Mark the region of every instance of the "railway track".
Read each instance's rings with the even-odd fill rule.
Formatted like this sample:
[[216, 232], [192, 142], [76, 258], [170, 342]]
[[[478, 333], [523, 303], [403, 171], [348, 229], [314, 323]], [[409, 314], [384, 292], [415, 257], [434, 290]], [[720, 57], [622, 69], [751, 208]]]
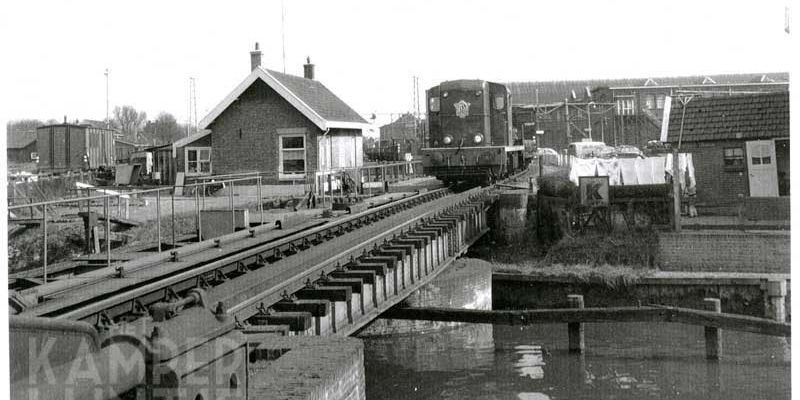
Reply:
[[[375, 248], [389, 239], [421, 225], [465, 198], [473, 197], [481, 190], [477, 189], [454, 195], [445, 188], [410, 197], [328, 223], [307, 222], [287, 232], [266, 227], [259, 227], [211, 241], [173, 251], [166, 255], [151, 256], [118, 265], [114, 269], [104, 268], [74, 278], [58, 281], [21, 292], [33, 305], [17, 311], [20, 316], [63, 318], [87, 322], [104, 331], [116, 324], [149, 316], [149, 308], [156, 303], [175, 302], [192, 289], [204, 289], [210, 299], [230, 304], [242, 321], [254, 314], [253, 304], [262, 291], [267, 303], [280, 300], [281, 292], [292, 293], [308, 280], [330, 272]], [[426, 212], [417, 210], [424, 204]], [[359, 244], [353, 246], [346, 245], [354, 242]]]
[[[42, 341], [53, 338], [29, 327], [56, 324], [74, 324], [71, 335], [57, 338], [71, 346], [70, 336], [95, 343], [83, 352], [54, 364], [66, 364], [89, 357], [98, 365], [112, 365], [118, 352], [143, 352], [142, 370], [145, 380], [132, 378], [112, 389], [148, 393], [165, 385], [158, 377], [171, 376], [170, 385], [189, 391], [204, 389], [185, 380], [199, 368], [213, 370], [220, 363], [230, 363], [231, 357], [253, 359], [252, 347], [274, 335], [350, 335], [432, 279], [488, 230], [485, 212], [492, 197], [490, 188], [474, 188], [456, 193], [449, 188], [425, 192], [329, 222], [310, 222], [288, 229], [260, 227], [174, 250], [167, 254], [150, 256], [93, 271], [72, 279], [48, 283], [21, 293], [27, 298], [11, 319], [12, 342], [19, 346], [19, 353], [34, 351], [22, 343], [34, 330]], [[202, 357], [199, 367], [189, 362], [198, 352], [205, 354], [220, 343], [235, 343], [230, 353]], [[70, 370], [55, 372], [56, 381], [69, 379]], [[247, 374], [247, 362], [236, 374]], [[15, 337], [14, 332], [28, 332], [26, 337]], [[11, 380], [27, 378], [22, 372]], [[19, 382], [13, 386], [25, 388], [27, 383]]]

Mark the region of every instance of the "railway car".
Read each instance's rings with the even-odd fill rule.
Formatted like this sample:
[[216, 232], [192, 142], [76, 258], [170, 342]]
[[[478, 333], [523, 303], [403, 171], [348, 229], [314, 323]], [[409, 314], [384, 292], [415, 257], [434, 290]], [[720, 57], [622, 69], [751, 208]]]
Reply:
[[456, 80], [444, 82], [426, 91], [427, 103], [427, 146], [421, 149], [424, 172], [447, 183], [465, 181], [488, 183], [524, 169], [523, 151], [524, 146], [521, 138], [516, 138], [512, 126], [511, 99], [509, 90], [501, 84], [480, 80]]
[[88, 125], [81, 125], [65, 123], [60, 124], [37, 127], [37, 150], [39, 158], [38, 172], [62, 172], [93, 169], [113, 166], [115, 162], [113, 130], [93, 127]]

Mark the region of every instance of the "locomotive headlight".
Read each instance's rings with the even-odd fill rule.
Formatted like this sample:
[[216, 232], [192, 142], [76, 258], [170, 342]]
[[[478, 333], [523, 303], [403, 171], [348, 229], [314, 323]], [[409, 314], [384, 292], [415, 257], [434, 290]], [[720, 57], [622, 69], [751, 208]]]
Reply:
[[451, 144], [453, 139], [452, 138], [451, 136], [447, 135], [442, 140], [443, 144], [448, 145], [450, 145]]
[[483, 139], [483, 135], [479, 133], [474, 136], [474, 141], [477, 145], [478, 144], [482, 143]]

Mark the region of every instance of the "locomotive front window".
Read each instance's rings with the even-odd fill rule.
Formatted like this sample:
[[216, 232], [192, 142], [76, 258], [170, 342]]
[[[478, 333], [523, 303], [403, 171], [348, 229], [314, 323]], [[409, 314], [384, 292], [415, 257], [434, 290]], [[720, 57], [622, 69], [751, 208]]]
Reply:
[[501, 110], [504, 109], [505, 105], [505, 98], [502, 96], [498, 96], [496, 97], [495, 98], [495, 107], [497, 110]]
[[439, 97], [431, 97], [429, 101], [430, 102], [429, 107], [431, 112], [439, 112], [440, 110], [440, 102]]

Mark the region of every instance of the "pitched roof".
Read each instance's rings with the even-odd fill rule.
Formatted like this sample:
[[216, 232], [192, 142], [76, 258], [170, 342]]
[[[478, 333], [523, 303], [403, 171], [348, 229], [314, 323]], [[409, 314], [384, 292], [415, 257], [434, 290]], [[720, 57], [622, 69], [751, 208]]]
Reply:
[[733, 139], [764, 139], [789, 136], [789, 94], [785, 92], [717, 97], [693, 98], [686, 104], [685, 116], [680, 102], [674, 102], [670, 115], [668, 131], [668, 142], [678, 142], [680, 134], [681, 119], [683, 119], [683, 130], [681, 141], [688, 142]]
[[7, 139], [7, 149], [22, 149], [28, 146], [37, 140], [37, 135], [35, 131], [18, 131], [16, 132], [9, 132]]
[[789, 73], [775, 73], [722, 74], [712, 75], [701, 75], [670, 77], [656, 77], [625, 79], [608, 79], [564, 81], [512, 82], [506, 84], [512, 94], [512, 100], [514, 104], [537, 104], [537, 90], [538, 92], [538, 104], [544, 104], [562, 102], [571, 96], [573, 90], [578, 97], [583, 97], [586, 88], [592, 89], [600, 87], [605, 87], [617, 89], [646, 87], [650, 89], [660, 87], [700, 86], [706, 81], [705, 86], [715, 85], [708, 83], [708, 79], [712, 80], [717, 86], [754, 84], [789, 83]]
[[201, 128], [205, 129], [237, 98], [259, 78], [264, 82], [322, 130], [333, 128], [356, 129], [365, 129], [370, 126], [360, 115], [318, 81], [281, 73], [259, 67], [254, 70], [200, 122]]
[[177, 154], [177, 149], [185, 146], [194, 142], [195, 141], [211, 134], [211, 130], [204, 130], [204, 131], [182, 138], [172, 143], [172, 153], [173, 159]]

